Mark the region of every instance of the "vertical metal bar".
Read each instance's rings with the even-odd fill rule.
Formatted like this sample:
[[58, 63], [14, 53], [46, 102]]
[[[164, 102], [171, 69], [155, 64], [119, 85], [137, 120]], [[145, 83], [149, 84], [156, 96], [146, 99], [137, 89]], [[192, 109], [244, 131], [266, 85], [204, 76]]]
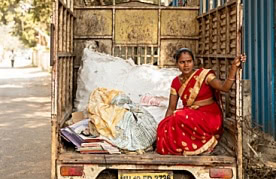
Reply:
[[[264, 104], [260, 106], [262, 112], [261, 115], [262, 122], [264, 125], [264, 130], [267, 131], [268, 127], [266, 122], [264, 121], [269, 121], [268, 114], [270, 112], [264, 112], [266, 107], [265, 103], [266, 104], [268, 104], [268, 97], [267, 99], [268, 94], [267, 93], [270, 87], [268, 86], [269, 87], [265, 89], [265, 86], [269, 84], [268, 82], [267, 84], [267, 76], [269, 76], [269, 70], [268, 72], [266, 61], [270, 61], [266, 58], [267, 49], [266, 42], [265, 44], [266, 34], [267, 30], [268, 30], [265, 12], [266, 11], [269, 9], [264, 10], [264, 2], [265, 4], [264, 0], [262, 3], [261, 1], [258, 7], [259, 7], [260, 15], [260, 22], [264, 24], [260, 26], [259, 25], [261, 38], [260, 44], [261, 48], [259, 49], [260, 51], [260, 55], [261, 59], [265, 59], [259, 64], [260, 68], [260, 78], [263, 80], [260, 80], [261, 88], [262, 88], [261, 93], [262, 97], [261, 98], [261, 103]], [[271, 106], [268, 106], [267, 110], [269, 111], [269, 110]]]
[[70, 57], [66, 57], [62, 60], [64, 60], [64, 66], [63, 64], [64, 72], [63, 77], [64, 79], [63, 84], [64, 88], [63, 86], [64, 93], [63, 98], [64, 98], [63, 103], [65, 113], [67, 110], [66, 111], [67, 105], [67, 95], [68, 91], [66, 90], [68, 90], [67, 81], [68, 77], [67, 73], [68, 71], [67, 67], [68, 59]]
[[226, 32], [225, 49], [226, 54], [230, 54], [230, 11], [228, 6], [227, 5], [225, 9], [226, 9], [225, 15], [226, 13], [226, 24], [225, 28]]
[[122, 49], [120, 44], [119, 49], [119, 57], [122, 57]]
[[59, 10], [58, 9], [59, 15], [59, 21], [58, 26], [59, 26], [58, 30], [59, 34], [57, 35], [59, 35], [58, 39], [57, 43], [58, 41], [58, 50], [59, 52], [63, 50], [62, 49], [63, 44], [62, 46], [63, 36], [62, 30], [63, 28], [63, 6], [58, 6]]
[[248, 57], [250, 56], [248, 52], [249, 50], [249, 38], [247, 34], [249, 30], [249, 19], [250, 21], [249, 12], [249, 4], [248, 0], [244, 0], [243, 5], [243, 9], [244, 19], [243, 24], [244, 22], [243, 35], [243, 48], [244, 46], [243, 52], [245, 52], [247, 56], [247, 63], [246, 61], [245, 66], [243, 72], [244, 73], [243, 75], [245, 79], [249, 79], [249, 66], [251, 62], [250, 58]]
[[128, 57], [128, 47], [129, 46], [125, 45], [125, 49], [126, 49], [125, 54], [125, 58], [127, 61]]
[[144, 48], [144, 64], [148, 63], [147, 62], [147, 46], [144, 46], [145, 50]]
[[161, 65], [159, 66], [163, 67], [164, 63], [161, 58], [161, 1], [159, 1], [158, 17], [158, 38], [157, 36], [158, 40], [158, 53], [157, 66]]
[[71, 20], [70, 19], [71, 15], [68, 11], [67, 22], [67, 52], [71, 53], [70, 52], [70, 48], [71, 38], [70, 39], [71, 31]]
[[141, 59], [140, 61], [141, 55], [141, 47], [139, 46], [137, 46], [137, 63], [140, 64], [141, 64]]
[[202, 53], [203, 55], [205, 51], [206, 39], [206, 21], [203, 19], [206, 17], [201, 17], [202, 29]]
[[50, 38], [50, 66], [53, 66], [54, 62], [54, 45], [55, 33], [54, 35], [55, 31], [54, 27], [55, 27], [53, 23], [51, 23], [50, 30], [51, 28], [50, 36], [51, 40]]
[[202, 0], [203, 2], [202, 9], [202, 13], [206, 13], [206, 0]]
[[66, 47], [67, 43], [66, 45], [67, 39], [67, 12], [68, 14], [66, 7], [63, 7], [63, 22], [62, 33], [63, 37], [61, 38], [63, 38], [62, 43], [62, 52], [66, 52]]
[[152, 44], [150, 48], [151, 48], [151, 63], [153, 66], [154, 60], [154, 48]]
[[248, 33], [246, 34], [251, 34], [247, 36], [249, 36], [248, 43], [244, 46], [248, 46], [248, 62], [250, 71], [249, 75], [249, 79], [251, 79], [252, 95], [255, 98], [252, 98], [252, 119], [256, 121], [257, 112], [256, 105], [256, 90], [258, 89], [255, 89], [256, 83], [256, 77], [258, 80], [257, 76], [255, 76], [256, 67], [255, 66], [255, 44], [257, 43], [250, 43], [254, 41], [255, 41], [255, 29], [254, 27], [256, 15], [253, 15], [255, 11], [254, 4], [255, 6], [255, 1], [250, 0], [246, 0], [248, 1], [248, 14], [249, 15], [244, 17], [246, 18], [248, 17]]
[[203, 12], [203, 0], [200, 0], [200, 14], [204, 13]]
[[[134, 50], [134, 46], [131, 46], [131, 51], [132, 49], [131, 53], [131, 57], [134, 62], [135, 62]], [[139, 64], [137, 62], [136, 60], [136, 64]]]
[[69, 68], [70, 72], [70, 97], [69, 95], [70, 99], [70, 103], [73, 108], [73, 83], [74, 79], [73, 81], [74, 74], [73, 76], [74, 73], [74, 70], [73, 66], [74, 62], [73, 64], [74, 58], [75, 57], [71, 57], [70, 64], [70, 70]]
[[[237, 73], [236, 80], [236, 110], [237, 130], [238, 130], [237, 137], [237, 150], [238, 148], [237, 155], [238, 174], [238, 178], [241, 179], [243, 178], [242, 153], [243, 153], [242, 146], [242, 87], [241, 83], [242, 75], [242, 69], [239, 69]], [[241, 32], [242, 20], [241, 15], [242, 15], [241, 11], [242, 11], [241, 7], [241, 3], [240, 0], [237, 0], [236, 9], [236, 38], [237, 36], [236, 43], [236, 55], [240, 55], [241, 53]]]
[[220, 54], [221, 54], [221, 48], [220, 50], [221, 42], [221, 36], [220, 23], [221, 25], [220, 13], [217, 9], [216, 11], [217, 23], [217, 53]]
[[116, 4], [115, 0], [113, 0], [112, 16], [112, 55], [114, 55], [115, 47], [115, 22], [116, 14], [115, 16], [116, 10], [115, 8]]
[[212, 54], [213, 38], [212, 40], [213, 30], [213, 19], [211, 13], [208, 14], [209, 22], [209, 45], [208, 54]]
[[[255, 46], [255, 57], [254, 61], [255, 65], [255, 72], [254, 70], [255, 76], [257, 79], [255, 84], [256, 96], [256, 103], [259, 107], [261, 104], [260, 100], [261, 98], [261, 90], [262, 90], [259, 85], [260, 81], [261, 81], [259, 72], [260, 70], [260, 65], [258, 59], [260, 59], [259, 53], [260, 51], [260, 43], [257, 42], [260, 42], [260, 35], [261, 37], [259, 25], [260, 19], [259, 2], [258, 0], [254, 0], [254, 10], [256, 14], [255, 13], [254, 32], [254, 37], [256, 41]], [[256, 113], [256, 118], [258, 122], [257, 123], [261, 125], [263, 125], [262, 118], [261, 120], [261, 115], [260, 111], [262, 110], [257, 110]]]
[[69, 15], [67, 19], [68, 19], [68, 35], [67, 33], [68, 37], [67, 36], [68, 40], [68, 52], [71, 53], [71, 47], [72, 49], [71, 45], [72, 41], [71, 37], [71, 33], [72, 29], [71, 28], [71, 15], [69, 12]]
[[267, 85], [270, 86], [269, 91], [268, 89], [269, 98], [268, 105], [271, 106], [271, 110], [270, 108], [268, 119], [270, 119], [269, 123], [268, 124], [268, 129], [269, 133], [273, 135], [275, 140], [276, 136], [276, 132], [275, 125], [276, 125], [275, 118], [275, 104], [274, 97], [275, 99], [274, 85], [275, 87], [274, 80], [275, 75], [274, 66], [274, 53], [275, 48], [274, 39], [275, 35], [274, 37], [274, 14], [272, 13], [275, 13], [274, 9], [274, 5], [275, 1], [272, 0], [264, 2], [266, 4], [264, 8], [269, 10], [268, 13], [268, 17], [267, 21], [268, 25], [267, 33], [268, 37], [267, 36], [268, 42], [267, 47], [268, 51], [268, 55], [266, 59], [268, 59], [268, 63], [267, 66], [269, 69], [268, 77], [267, 81]]
[[71, 28], [71, 36], [70, 34], [71, 41], [71, 45], [70, 52], [73, 53], [74, 51], [74, 37], [73, 39], [74, 35], [74, 24], [75, 20], [73, 16], [71, 16], [71, 25], [70, 23], [71, 27], [70, 30]]
[[52, 81], [51, 86], [51, 103], [52, 101], [51, 110], [51, 145], [51, 179], [55, 179], [57, 176], [56, 160], [57, 160], [58, 140], [57, 132], [58, 110], [57, 102], [58, 96], [58, 62], [57, 53], [59, 46], [58, 48], [59, 42], [58, 44], [59, 36], [59, 25], [58, 27], [59, 19], [59, 1], [55, 1], [54, 3], [53, 1], [53, 17], [52, 21], [56, 27], [54, 36], [54, 40], [53, 45], [54, 45], [52, 54], [53, 56], [54, 61], [52, 70], [51, 81]]

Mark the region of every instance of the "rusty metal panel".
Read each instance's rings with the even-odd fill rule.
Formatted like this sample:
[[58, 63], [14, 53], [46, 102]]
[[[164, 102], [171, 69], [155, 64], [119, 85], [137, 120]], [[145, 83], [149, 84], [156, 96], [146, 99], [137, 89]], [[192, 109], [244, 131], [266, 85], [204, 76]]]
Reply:
[[97, 36], [112, 35], [112, 10], [92, 10], [94, 11], [88, 10], [77, 10], [75, 11], [77, 17], [74, 31], [74, 35], [83, 36]]
[[115, 23], [115, 43], [118, 44], [157, 44], [158, 42], [158, 10], [116, 10]]
[[161, 13], [161, 36], [197, 36], [198, 34], [198, 24], [197, 20], [198, 10], [162, 10]]
[[173, 58], [173, 56], [177, 49], [184, 47], [189, 48], [194, 52], [196, 52], [196, 48], [197, 40], [185, 39], [170, 39], [166, 40], [161, 40], [161, 44], [160, 61], [160, 66], [173, 66], [175, 65], [175, 61]]

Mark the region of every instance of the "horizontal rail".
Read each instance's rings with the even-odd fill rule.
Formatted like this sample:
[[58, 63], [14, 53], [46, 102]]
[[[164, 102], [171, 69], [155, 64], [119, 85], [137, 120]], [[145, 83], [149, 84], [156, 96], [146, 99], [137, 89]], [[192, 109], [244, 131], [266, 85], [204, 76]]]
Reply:
[[71, 54], [73, 53], [65, 52], [58, 52], [57, 55], [59, 57], [73, 57], [76, 55]]
[[82, 10], [99, 9], [106, 9], [104, 10], [109, 9], [139, 9], [148, 10], [146, 9], [151, 10], [160, 10], [158, 9], [165, 10], [199, 10], [199, 7], [158, 7], [160, 6], [152, 7], [132, 7], [116, 6], [75, 6], [74, 9], [77, 10]]
[[230, 55], [216, 54], [208, 54], [206, 55], [196, 55], [197, 58], [235, 58], [235, 55]]
[[163, 39], [184, 39], [195, 40], [199, 40], [200, 37], [196, 36], [195, 37], [187, 36], [162, 36], [160, 37], [161, 41]]
[[112, 39], [112, 36], [111, 35], [105, 36], [99, 36], [85, 35], [76, 35], [75, 34], [74, 39]]

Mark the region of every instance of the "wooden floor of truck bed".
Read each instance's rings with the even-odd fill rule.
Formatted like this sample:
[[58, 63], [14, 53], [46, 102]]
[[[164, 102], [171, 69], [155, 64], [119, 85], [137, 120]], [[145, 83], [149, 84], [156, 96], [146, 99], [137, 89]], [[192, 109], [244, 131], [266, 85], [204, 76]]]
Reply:
[[161, 165], [159, 164], [166, 165], [206, 165], [204, 166], [213, 165], [217, 165], [221, 164], [228, 165], [235, 165], [236, 161], [235, 157], [227, 156], [188, 156], [166, 155], [162, 155], [155, 153], [148, 153], [136, 155], [122, 154], [82, 154], [75, 152], [68, 151], [58, 155], [58, 162], [66, 164], [66, 163], [71, 164], [140, 164]]

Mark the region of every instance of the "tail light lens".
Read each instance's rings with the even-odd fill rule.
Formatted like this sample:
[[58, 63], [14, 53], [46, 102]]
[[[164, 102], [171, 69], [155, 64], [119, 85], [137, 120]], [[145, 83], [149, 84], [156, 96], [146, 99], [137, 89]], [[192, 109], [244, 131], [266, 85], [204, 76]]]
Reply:
[[61, 166], [60, 171], [61, 176], [82, 176], [83, 174], [83, 168], [84, 170], [83, 166]]
[[218, 178], [231, 179], [233, 177], [233, 173], [232, 169], [228, 168], [213, 168], [209, 169], [209, 174], [210, 178]]

